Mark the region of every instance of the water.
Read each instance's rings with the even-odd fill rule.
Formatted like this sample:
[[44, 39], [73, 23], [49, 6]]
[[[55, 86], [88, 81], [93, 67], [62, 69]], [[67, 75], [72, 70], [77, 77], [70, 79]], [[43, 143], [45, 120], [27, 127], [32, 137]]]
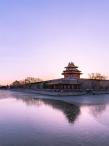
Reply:
[[[72, 98], [72, 104], [62, 101], [55, 100], [43, 98], [43, 96], [39, 99], [40, 96], [29, 94], [20, 93], [8, 91], [0, 91], [0, 146], [104, 146], [109, 146], [109, 95], [102, 95], [102, 100], [101, 97], [83, 97], [77, 98], [79, 97], [74, 98], [74, 104]], [[97, 98], [96, 101], [101, 101], [95, 104], [95, 98]], [[88, 98], [90, 102], [88, 104]]]

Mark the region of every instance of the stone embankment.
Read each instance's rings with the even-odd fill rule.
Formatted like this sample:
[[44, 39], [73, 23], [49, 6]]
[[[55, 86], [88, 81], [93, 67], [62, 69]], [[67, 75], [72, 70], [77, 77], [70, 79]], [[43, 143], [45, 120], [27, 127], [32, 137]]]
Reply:
[[39, 89], [35, 90], [31, 89], [12, 89], [10, 90], [21, 92], [31, 93], [43, 95], [54, 96], [74, 96], [89, 95], [98, 95], [105, 94], [109, 94], [109, 91], [89, 91], [91, 92], [83, 91], [71, 91], [67, 92], [69, 91], [65, 92], [62, 90], [59, 91], [59, 90], [54, 91], [56, 90], [43, 90]]

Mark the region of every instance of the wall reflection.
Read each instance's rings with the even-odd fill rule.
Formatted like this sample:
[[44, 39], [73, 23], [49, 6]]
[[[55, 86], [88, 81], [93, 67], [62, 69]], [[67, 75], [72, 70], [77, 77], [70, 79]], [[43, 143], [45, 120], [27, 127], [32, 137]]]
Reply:
[[100, 116], [106, 109], [106, 104], [99, 104], [101, 105], [97, 105], [91, 106], [89, 107], [91, 114], [96, 118]]
[[89, 107], [89, 112], [90, 110], [91, 115], [93, 115], [93, 116], [97, 122], [107, 127], [109, 127], [109, 119], [108, 115], [109, 111], [109, 107], [108, 104], [99, 104], [101, 105], [96, 105]]
[[73, 104], [68, 104], [68, 103], [56, 100], [52, 100], [44, 99], [42, 101], [46, 104], [52, 106], [54, 108], [62, 111], [68, 120], [69, 123], [74, 123], [77, 119], [80, 113], [80, 108], [77, 106]]
[[36, 98], [29, 96], [31, 97], [23, 96], [23, 98], [19, 98], [19, 96], [15, 96], [15, 97], [17, 100], [21, 100], [27, 104], [29, 106], [33, 105], [36, 106], [42, 106], [40, 105], [44, 104], [48, 105], [55, 109], [59, 110], [64, 114], [67, 119], [69, 123], [74, 123], [77, 119], [80, 113], [80, 107], [76, 105], [67, 103], [62, 101], [49, 99], [41, 99], [34, 97]]

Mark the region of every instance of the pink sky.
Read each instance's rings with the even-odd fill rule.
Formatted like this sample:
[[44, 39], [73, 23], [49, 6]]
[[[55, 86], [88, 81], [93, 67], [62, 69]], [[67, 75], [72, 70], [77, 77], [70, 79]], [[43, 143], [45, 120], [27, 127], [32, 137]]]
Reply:
[[0, 74], [0, 83], [7, 84], [17, 79], [18, 80], [25, 78], [28, 76], [37, 77], [44, 79], [49, 79], [62, 77], [61, 74], [64, 68], [68, 63], [69, 61], [73, 61], [79, 68], [83, 73], [82, 77], [87, 77], [88, 73], [97, 72], [101, 73], [107, 76], [109, 75], [109, 56], [108, 58], [109, 50], [109, 11], [108, 7], [109, 3], [107, 0], [82, 0], [68, 0], [70, 1], [62, 0], [35, 0], [19, 1], [9, 0], [11, 1], [5, 0], [0, 3], [0, 65], [1, 69]]

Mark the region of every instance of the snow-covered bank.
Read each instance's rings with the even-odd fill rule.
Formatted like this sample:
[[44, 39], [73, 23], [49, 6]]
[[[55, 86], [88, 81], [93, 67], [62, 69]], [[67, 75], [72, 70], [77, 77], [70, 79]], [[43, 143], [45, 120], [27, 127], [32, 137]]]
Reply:
[[88, 90], [84, 91], [80, 91], [82, 90], [78, 91], [80, 90], [76, 91], [69, 91], [65, 92], [62, 90], [59, 91], [49, 90], [46, 89], [46, 90], [41, 89], [43, 90], [39, 89], [40, 90], [36, 89], [38, 90], [29, 89], [25, 88], [26, 89], [22, 88], [17, 88], [19, 89], [10, 89], [14, 91], [18, 91], [32, 93], [43, 95], [54, 96], [63, 96], [61, 97], [66, 96], [75, 96], [90, 95], [96, 95], [105, 94], [109, 94], [109, 91], [95, 91], [91, 90], [87, 91]]
[[109, 95], [107, 94], [94, 95], [90, 95], [86, 94], [88, 95], [74, 96], [69, 96], [65, 95], [67, 96], [63, 95], [65, 96], [55, 95], [57, 96], [53, 95], [53, 96], [48, 95], [44, 95], [36, 93], [34, 90], [26, 89], [15, 89], [17, 90], [13, 89], [15, 90], [11, 90], [9, 91], [13, 91], [14, 94], [16, 94], [16, 92], [20, 94], [20, 95], [25, 94], [23, 95], [28, 96], [32, 98], [46, 99], [57, 100], [64, 101], [68, 103], [72, 103], [73, 105], [73, 103], [78, 104], [92, 104], [90, 105], [95, 104], [104, 104], [109, 103]]

